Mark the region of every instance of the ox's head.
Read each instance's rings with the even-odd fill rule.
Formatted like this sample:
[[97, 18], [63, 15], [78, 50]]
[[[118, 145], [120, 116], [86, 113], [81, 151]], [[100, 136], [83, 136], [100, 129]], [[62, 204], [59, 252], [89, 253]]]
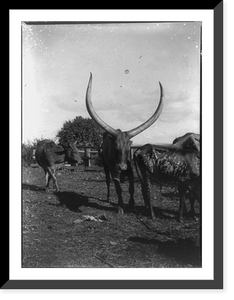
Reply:
[[127, 132], [123, 132], [119, 129], [117, 129], [117, 134], [115, 138], [115, 143], [114, 143], [117, 154], [117, 163], [120, 170], [123, 171], [127, 169], [127, 160], [129, 159], [129, 155], [132, 143], [129, 136]]
[[[152, 116], [146, 121], [144, 123], [133, 129], [123, 132], [119, 129], [116, 130], [107, 124], [98, 116], [93, 107], [91, 99], [92, 77], [91, 73], [86, 93], [86, 106], [89, 113], [92, 119], [102, 128], [107, 132], [114, 145], [115, 149], [115, 156], [116, 156], [115, 160], [120, 170], [127, 170], [127, 161], [132, 143], [131, 138], [139, 134], [145, 130], [153, 124], [158, 118], [162, 112], [164, 95], [162, 86], [159, 81], [160, 91], [160, 100], [157, 108]], [[105, 138], [105, 133], [104, 136]]]
[[70, 143], [70, 142], [62, 146], [65, 148], [66, 152], [66, 159], [68, 162], [69, 163], [81, 163], [81, 158], [78, 150], [76, 146], [76, 142], [74, 143]]
[[[105, 157], [109, 157], [106, 159], [110, 159], [110, 160], [115, 162], [115, 170], [118, 171], [123, 171], [127, 169], [127, 161], [130, 157], [130, 151], [132, 143], [129, 136], [127, 132], [123, 132], [119, 129], [116, 130], [116, 134], [115, 136], [108, 134], [110, 133], [105, 132], [103, 136], [103, 153]], [[112, 150], [109, 149], [112, 148]]]
[[173, 142], [173, 143], [177, 148], [186, 149], [195, 150], [200, 152], [200, 134], [192, 133], [186, 133], [186, 134], [180, 137], [176, 138]]

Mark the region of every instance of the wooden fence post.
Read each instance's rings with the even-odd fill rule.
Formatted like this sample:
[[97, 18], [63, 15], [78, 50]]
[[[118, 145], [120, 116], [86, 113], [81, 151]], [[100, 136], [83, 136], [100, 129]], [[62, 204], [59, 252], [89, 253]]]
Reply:
[[90, 156], [91, 158], [90, 152], [91, 154], [91, 149], [87, 147], [85, 147], [85, 166], [90, 167], [91, 165], [91, 161]]

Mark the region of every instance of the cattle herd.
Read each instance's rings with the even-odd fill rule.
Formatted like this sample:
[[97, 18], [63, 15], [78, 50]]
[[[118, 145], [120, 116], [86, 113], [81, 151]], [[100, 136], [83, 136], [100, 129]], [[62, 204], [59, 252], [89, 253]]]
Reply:
[[[152, 180], [158, 182], [161, 186], [168, 183], [177, 183], [177, 187], [180, 197], [180, 201], [178, 217], [179, 222], [183, 220], [183, 210], [186, 197], [188, 196], [191, 204], [191, 213], [194, 214], [194, 200], [200, 201], [200, 135], [193, 133], [188, 133], [183, 136], [175, 139], [171, 145], [167, 146], [147, 144], [136, 150], [133, 157], [136, 170], [141, 183], [142, 193], [146, 210], [151, 218], [155, 218], [151, 203], [151, 184]], [[118, 210], [120, 214], [124, 213], [124, 205], [122, 195], [122, 191], [120, 183], [124, 181], [126, 175], [129, 180], [129, 192], [130, 196], [129, 205], [131, 209], [134, 209], [134, 180], [133, 171], [130, 159], [130, 151], [132, 143], [131, 139], [151, 126], [160, 116], [163, 109], [164, 93], [161, 83], [159, 83], [160, 91], [160, 98], [158, 106], [152, 116], [142, 124], [135, 128], [128, 131], [123, 132], [119, 129], [115, 129], [108, 125], [98, 116], [93, 107], [91, 99], [92, 81], [92, 74], [90, 74], [86, 95], [86, 104], [87, 110], [92, 119], [104, 130], [101, 154], [106, 179], [107, 191], [107, 199], [109, 203], [110, 191], [110, 176], [114, 182], [118, 199]], [[50, 180], [52, 179], [57, 192], [59, 191], [57, 180], [55, 174], [57, 169], [66, 162], [71, 163], [75, 162], [80, 164], [81, 158], [75, 144], [70, 143], [62, 145], [57, 145], [52, 141], [48, 140], [44, 140], [38, 143], [35, 155], [37, 162], [43, 169], [45, 173], [46, 192], [48, 190]]]

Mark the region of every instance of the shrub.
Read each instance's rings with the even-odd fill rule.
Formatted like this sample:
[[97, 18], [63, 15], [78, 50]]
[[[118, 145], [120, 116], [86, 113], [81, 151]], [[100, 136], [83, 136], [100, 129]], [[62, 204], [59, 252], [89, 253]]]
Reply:
[[27, 141], [27, 143], [22, 143], [22, 165], [25, 166], [29, 166], [36, 163], [34, 155], [34, 151], [32, 150], [35, 150], [38, 142], [41, 140], [43, 140], [43, 138], [39, 139], [35, 139], [32, 141]]

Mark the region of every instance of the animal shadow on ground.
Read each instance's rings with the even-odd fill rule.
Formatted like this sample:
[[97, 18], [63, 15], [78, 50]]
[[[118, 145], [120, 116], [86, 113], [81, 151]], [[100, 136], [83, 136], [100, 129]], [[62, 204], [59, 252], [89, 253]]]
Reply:
[[92, 173], [93, 172], [100, 173], [100, 170], [96, 170], [94, 167], [94, 169], [90, 169], [86, 168], [85, 171], [85, 172], [89, 172]]
[[27, 190], [34, 191], [39, 192], [37, 191], [41, 191], [45, 192], [45, 188], [37, 186], [37, 185], [22, 183], [22, 189]]
[[51, 203], [51, 205], [58, 206], [64, 206], [71, 211], [76, 212], [81, 212], [80, 207], [87, 204], [89, 199], [86, 196], [69, 191], [62, 191], [60, 192], [54, 192], [54, 194], [57, 198], [59, 202], [60, 203], [56, 204]]
[[145, 244], [153, 244], [158, 246], [158, 248], [157, 252], [166, 256], [173, 258], [178, 262], [198, 267], [201, 267], [201, 260], [200, 249], [196, 244], [195, 246], [195, 242], [188, 238], [186, 239], [178, 239], [174, 241], [167, 241], [163, 242], [156, 239], [147, 238], [141, 237], [130, 237], [128, 240], [133, 242]]
[[177, 191], [175, 192], [172, 191], [168, 192], [162, 192], [162, 196], [170, 198], [173, 197], [178, 197], [178, 195], [179, 195]]
[[[178, 212], [174, 210], [166, 209], [162, 209], [158, 207], [153, 207], [154, 214], [156, 218], [161, 219], [167, 219], [171, 220], [172, 219], [176, 219], [178, 215]], [[135, 212], [136, 210], [137, 214], [142, 215], [147, 217], [149, 216], [149, 212], [146, 210], [145, 206], [135, 206]], [[128, 208], [127, 207], [126, 211], [130, 212], [132, 211], [127, 211], [130, 209]]]
[[154, 207], [153, 209], [154, 211], [155, 217], [161, 219], [167, 219], [171, 220], [172, 219], [176, 219], [178, 216], [178, 211], [173, 210], [169, 209], [162, 209], [158, 207]]
[[91, 199], [95, 199], [93, 200], [97, 199], [93, 197], [90, 198], [84, 195], [69, 191], [64, 191], [62, 192], [56, 192], [54, 193], [56, 196], [59, 202], [59, 204], [52, 204], [50, 205], [61, 206], [59, 205], [64, 206], [68, 209], [74, 212], [81, 212], [80, 207], [84, 206], [108, 211], [114, 211], [117, 209], [114, 207], [104, 206], [92, 201], [89, 200]]
[[105, 179], [101, 179], [97, 178], [98, 179], [94, 178], [88, 178], [87, 180], [83, 180], [83, 181], [96, 182], [94, 183], [99, 182], [106, 182], [106, 180]]

